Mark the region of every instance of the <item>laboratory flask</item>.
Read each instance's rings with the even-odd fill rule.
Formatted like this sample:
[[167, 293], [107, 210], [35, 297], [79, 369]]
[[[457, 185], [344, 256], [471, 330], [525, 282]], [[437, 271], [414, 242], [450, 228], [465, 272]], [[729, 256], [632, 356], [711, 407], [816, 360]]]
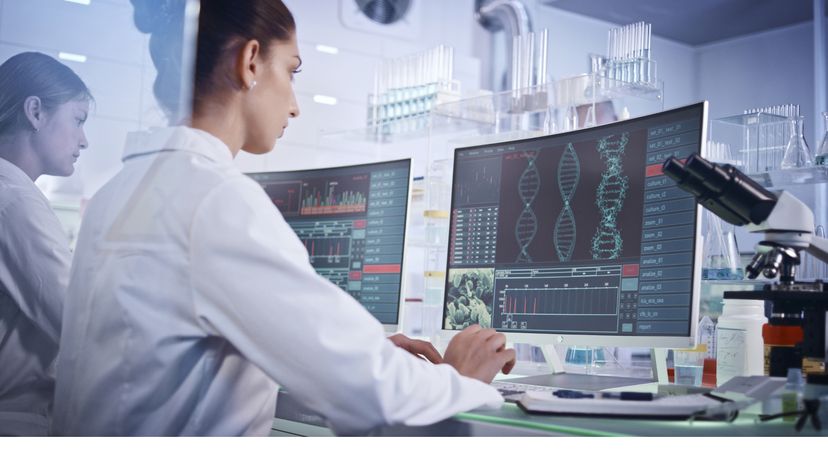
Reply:
[[800, 115], [793, 118], [788, 122], [790, 130], [790, 137], [787, 144], [781, 166], [782, 169], [810, 167], [814, 165], [814, 161], [810, 150], [804, 137], [804, 118]]
[[823, 119], [825, 128], [823, 137], [821, 142], [816, 153], [815, 162], [816, 165], [828, 165], [828, 112], [822, 112]]

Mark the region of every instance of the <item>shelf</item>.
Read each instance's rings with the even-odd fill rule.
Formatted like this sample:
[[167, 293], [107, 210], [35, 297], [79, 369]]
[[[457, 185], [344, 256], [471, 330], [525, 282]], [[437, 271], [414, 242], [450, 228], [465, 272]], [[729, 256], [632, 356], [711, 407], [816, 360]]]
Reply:
[[[575, 112], [586, 112], [585, 107], [593, 106], [593, 117], [596, 112], [594, 105], [628, 99], [649, 103], [651, 108], [644, 104], [645, 110], [633, 109], [634, 116], [661, 111], [663, 107], [663, 83], [653, 86], [620, 81], [593, 74], [585, 74], [560, 80], [546, 85], [496, 93], [484, 91], [477, 95], [435, 105], [430, 112], [404, 117], [370, 126], [321, 133], [323, 137], [377, 143], [391, 143], [426, 137], [471, 131], [477, 134], [504, 134], [528, 136], [557, 133], [580, 128], [570, 128], [563, 122]], [[619, 113], [628, 106], [624, 103], [615, 110]]]
[[431, 114], [420, 114], [397, 119], [377, 125], [331, 131], [322, 131], [321, 138], [334, 139], [357, 142], [368, 142], [384, 144], [428, 137], [431, 121]]
[[763, 280], [751, 280], [747, 279], [739, 280], [709, 280], [703, 279], [702, 284], [709, 286], [746, 286], [759, 287], [772, 282]]
[[828, 183], [828, 166], [817, 166], [819, 167], [802, 168], [782, 170], [778, 170], [750, 175], [756, 181], [764, 187], [768, 188], [815, 185]]
[[739, 115], [734, 115], [713, 120], [715, 121], [740, 126], [747, 126], [761, 124], [774, 124], [783, 123], [788, 120], [786, 117], [769, 113], [760, 112], [756, 113], [751, 113]]

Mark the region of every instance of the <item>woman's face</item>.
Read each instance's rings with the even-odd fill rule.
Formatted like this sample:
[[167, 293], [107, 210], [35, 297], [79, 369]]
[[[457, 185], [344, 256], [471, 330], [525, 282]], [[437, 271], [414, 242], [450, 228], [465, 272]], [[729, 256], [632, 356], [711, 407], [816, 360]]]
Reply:
[[33, 136], [33, 145], [40, 162], [42, 174], [57, 176], [70, 176], [74, 171], [74, 164], [80, 156], [80, 150], [88, 148], [88, 142], [85, 135], [83, 126], [89, 113], [89, 101], [85, 99], [72, 100], [44, 112], [44, 123]]
[[271, 152], [277, 139], [282, 136], [288, 125], [288, 120], [300, 115], [293, 88], [293, 77], [301, 65], [296, 39], [294, 34], [288, 41], [275, 41], [270, 45], [267, 55], [262, 57], [260, 72], [256, 76], [256, 85], [248, 91], [248, 104], [245, 111], [245, 119], [247, 123], [247, 132], [242, 149], [247, 152], [257, 154]]

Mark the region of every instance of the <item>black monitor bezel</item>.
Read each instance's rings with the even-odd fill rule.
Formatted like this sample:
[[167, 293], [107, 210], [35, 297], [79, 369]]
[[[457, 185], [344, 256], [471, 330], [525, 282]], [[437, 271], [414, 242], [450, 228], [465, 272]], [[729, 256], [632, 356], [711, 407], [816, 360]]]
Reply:
[[261, 172], [252, 172], [244, 173], [261, 186], [261, 182], [255, 178], [255, 175], [260, 175], [287, 174], [285, 175], [304, 173], [332, 171], [337, 169], [371, 167], [394, 164], [405, 162], [408, 170], [407, 177], [408, 181], [405, 212], [404, 228], [402, 242], [402, 252], [400, 262], [400, 282], [398, 290], [399, 298], [395, 322], [389, 323], [381, 322], [377, 319], [381, 325], [397, 327], [401, 326], [403, 315], [405, 298], [403, 294], [405, 289], [405, 262], [407, 247], [406, 241], [408, 233], [413, 178], [412, 175], [412, 167], [413, 163], [411, 158], [399, 158], [401, 159], [386, 160], [379, 162], [374, 162], [355, 164], [350, 164], [316, 168], [305, 169], [281, 170]]

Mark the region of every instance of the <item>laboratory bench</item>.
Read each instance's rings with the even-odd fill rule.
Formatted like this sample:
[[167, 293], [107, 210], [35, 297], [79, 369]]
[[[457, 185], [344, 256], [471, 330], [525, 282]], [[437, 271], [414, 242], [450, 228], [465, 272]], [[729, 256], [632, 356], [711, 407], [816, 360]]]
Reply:
[[[390, 426], [379, 428], [366, 434], [370, 436], [539, 436], [656, 436], [678, 437], [687, 436], [828, 436], [828, 425], [818, 432], [808, 423], [800, 433], [795, 431], [794, 422], [780, 419], [759, 423], [757, 419], [758, 413], [750, 407], [739, 414], [733, 422], [692, 420], [680, 421], [646, 420], [597, 417], [579, 417], [527, 414], [513, 403], [505, 403], [501, 409], [494, 411], [480, 411], [461, 413], [441, 422], [426, 426]], [[324, 419], [305, 408], [286, 392], [279, 392], [271, 436], [332, 436], [333, 432], [327, 428]]]

